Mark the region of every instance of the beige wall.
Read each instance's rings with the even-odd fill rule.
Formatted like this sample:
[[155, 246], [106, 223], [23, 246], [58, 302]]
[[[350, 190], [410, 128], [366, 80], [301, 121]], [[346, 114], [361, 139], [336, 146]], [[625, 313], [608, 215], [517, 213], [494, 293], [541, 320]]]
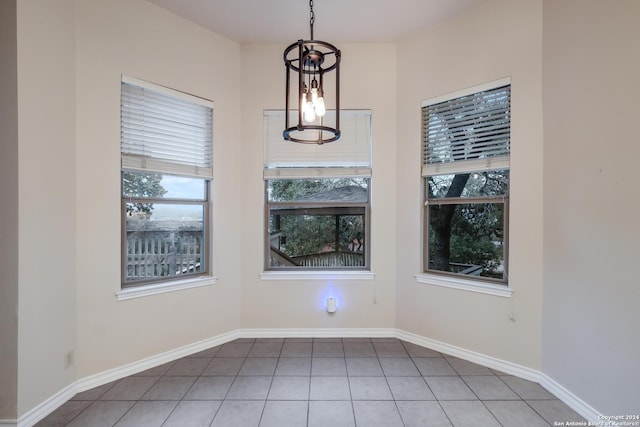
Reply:
[[[395, 328], [540, 370], [604, 413], [632, 413], [638, 398], [640, 344], [633, 328], [638, 322], [636, 275], [633, 270], [639, 237], [638, 203], [633, 197], [638, 174], [631, 160], [640, 150], [630, 124], [639, 114], [637, 2], [618, 0], [616, 9], [598, 1], [564, 0], [543, 0], [490, 0], [398, 44], [336, 44], [343, 50], [342, 107], [373, 110], [372, 251], [373, 280], [262, 281], [263, 247], [262, 110], [283, 108], [284, 70], [281, 45], [237, 45], [141, 0], [25, 0], [2, 2], [0, 52], [3, 99], [16, 100], [2, 105], [0, 184], [1, 204], [1, 316], [0, 419], [20, 416], [79, 379], [240, 328]], [[214, 286], [118, 302], [114, 294], [120, 289], [119, 83], [122, 73], [214, 100], [214, 274], [220, 278]], [[514, 296], [504, 298], [415, 283], [414, 274], [421, 271], [420, 101], [506, 76], [512, 80], [512, 137], [510, 227], [510, 283]], [[322, 301], [331, 291], [341, 304], [335, 317], [325, 314]], [[75, 350], [76, 366], [64, 370], [64, 353]]]
[[0, 1], [0, 79], [0, 91], [2, 99], [0, 106], [0, 148], [2, 152], [0, 159], [0, 216], [0, 269], [0, 341], [0, 405], [0, 420], [16, 418], [17, 410], [18, 329], [18, 288], [19, 283], [18, 256], [19, 237], [18, 228], [19, 221], [18, 158], [17, 48], [17, 13], [15, 0]]
[[76, 343], [75, 288], [76, 233], [75, 136], [74, 3], [70, 0], [62, 0], [57, 2], [21, 1], [17, 4], [18, 73], [18, 121], [19, 143], [18, 163], [19, 213], [19, 271], [18, 414], [24, 413], [75, 380], [75, 368], [64, 369], [65, 352], [74, 350]]
[[640, 86], [637, 81], [640, 74], [640, 25], [640, 2], [633, 0], [609, 2], [574, 0], [544, 1], [544, 183], [544, 280], [543, 372], [606, 415], [638, 413], [640, 399], [639, 384], [640, 340], [637, 329], [640, 322], [638, 274], [637, 270], [640, 238], [640, 201], [637, 196], [640, 174], [637, 164], [640, 148], [636, 124], [640, 115]]
[[[497, 0], [487, 2], [465, 12], [398, 45], [398, 92], [397, 207], [398, 211], [396, 327], [433, 339], [536, 369], [541, 367], [542, 240], [542, 85], [541, 74], [542, 10], [540, 1], [524, 1]], [[421, 246], [420, 111], [421, 101], [510, 75], [512, 85], [511, 172], [509, 240], [510, 287], [514, 290], [511, 299], [415, 283], [414, 274], [421, 272]], [[508, 319], [512, 313], [516, 322]]]
[[[159, 8], [140, 0], [84, 0], [76, 2], [77, 34], [76, 42], [77, 54], [77, 243], [79, 250], [76, 262], [77, 273], [78, 379], [237, 329], [240, 325], [240, 303], [241, 239], [235, 231], [241, 202], [242, 169], [237, 167], [240, 123], [240, 50], [237, 44], [209, 32]], [[123, 301], [116, 301], [116, 293], [120, 288], [120, 121], [120, 89], [121, 73], [209, 99], [214, 101], [214, 182], [213, 186], [215, 275], [219, 276], [218, 283], [212, 286]]]
[[[395, 296], [395, 229], [394, 193], [395, 189], [395, 46], [391, 44], [374, 44], [348, 45], [339, 44], [343, 59], [341, 66], [341, 109], [371, 109], [373, 130], [372, 225], [371, 247], [372, 253], [372, 269], [376, 274], [374, 280], [351, 280], [325, 279], [297, 281], [266, 281], [258, 278], [264, 267], [263, 230], [264, 220], [263, 141], [262, 113], [264, 109], [284, 109], [285, 68], [282, 59], [283, 45], [245, 45], [242, 50], [243, 72], [242, 116], [243, 122], [242, 144], [244, 197], [242, 223], [237, 230], [242, 230], [244, 262], [243, 268], [242, 327], [247, 328], [376, 328], [394, 326]], [[340, 307], [337, 315], [329, 316], [324, 310], [324, 301], [330, 293], [336, 296]]]

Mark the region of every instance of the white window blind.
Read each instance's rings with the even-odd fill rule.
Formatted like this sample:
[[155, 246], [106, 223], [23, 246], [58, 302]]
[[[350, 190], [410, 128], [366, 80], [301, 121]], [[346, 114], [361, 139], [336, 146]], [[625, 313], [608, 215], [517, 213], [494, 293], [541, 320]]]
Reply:
[[510, 138], [510, 84], [474, 92], [443, 101], [424, 103], [422, 108], [423, 176], [474, 170], [502, 169], [509, 167]]
[[[322, 145], [312, 144], [302, 144], [284, 140], [282, 133], [285, 121], [284, 110], [266, 110], [264, 114], [264, 154], [265, 178], [306, 178], [322, 176], [331, 176], [335, 177], [344, 176], [371, 176], [371, 110], [341, 110], [340, 122], [341, 126], [341, 137], [336, 141]], [[331, 124], [334, 120], [335, 110], [329, 110], [326, 118]], [[297, 121], [297, 111], [292, 111], [290, 120]]]
[[213, 175], [213, 109], [210, 101], [152, 84], [123, 76], [121, 87], [121, 148], [123, 169], [159, 172], [211, 179]]

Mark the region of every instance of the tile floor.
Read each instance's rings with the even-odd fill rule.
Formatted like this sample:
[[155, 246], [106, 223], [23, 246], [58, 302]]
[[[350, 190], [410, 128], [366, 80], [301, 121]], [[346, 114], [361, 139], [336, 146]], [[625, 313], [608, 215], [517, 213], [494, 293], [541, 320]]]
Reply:
[[262, 426], [290, 427], [301, 426], [362, 426], [366, 427], [421, 426], [515, 426], [522, 427], [553, 426], [555, 421], [585, 421], [580, 416], [537, 384], [394, 338], [296, 338], [288, 339], [239, 339], [78, 394], [40, 422], [36, 426], [134, 426], [139, 427], [168, 426]]

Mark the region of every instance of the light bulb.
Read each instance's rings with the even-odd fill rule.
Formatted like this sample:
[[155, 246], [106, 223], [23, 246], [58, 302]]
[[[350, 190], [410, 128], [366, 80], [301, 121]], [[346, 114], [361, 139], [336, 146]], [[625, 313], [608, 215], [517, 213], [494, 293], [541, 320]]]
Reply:
[[317, 116], [322, 117], [325, 115], [326, 111], [325, 104], [323, 98], [324, 97], [319, 96], [316, 100], [314, 104], [314, 106], [315, 112]]
[[303, 112], [304, 118], [305, 121], [310, 123], [315, 121], [316, 119], [316, 114], [314, 110], [313, 104], [311, 102], [307, 102], [305, 108]]

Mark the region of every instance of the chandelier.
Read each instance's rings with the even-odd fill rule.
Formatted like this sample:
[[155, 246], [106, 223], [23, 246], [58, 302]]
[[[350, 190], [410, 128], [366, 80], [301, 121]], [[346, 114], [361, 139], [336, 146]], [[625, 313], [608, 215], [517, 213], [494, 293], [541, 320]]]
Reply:
[[[310, 144], [322, 144], [332, 142], [340, 138], [339, 75], [341, 52], [333, 45], [324, 41], [314, 40], [313, 28], [315, 19], [313, 8], [313, 0], [310, 0], [310, 40], [301, 39], [287, 47], [284, 52], [284, 61], [286, 69], [286, 95], [284, 139], [292, 142]], [[325, 123], [325, 115], [327, 111], [325, 105], [325, 74], [335, 71], [335, 87], [333, 95], [335, 100], [335, 120], [333, 128]], [[290, 125], [290, 112], [294, 111], [291, 106], [290, 97], [292, 93], [296, 93], [298, 98], [297, 124]], [[294, 89], [297, 81], [297, 91]]]

